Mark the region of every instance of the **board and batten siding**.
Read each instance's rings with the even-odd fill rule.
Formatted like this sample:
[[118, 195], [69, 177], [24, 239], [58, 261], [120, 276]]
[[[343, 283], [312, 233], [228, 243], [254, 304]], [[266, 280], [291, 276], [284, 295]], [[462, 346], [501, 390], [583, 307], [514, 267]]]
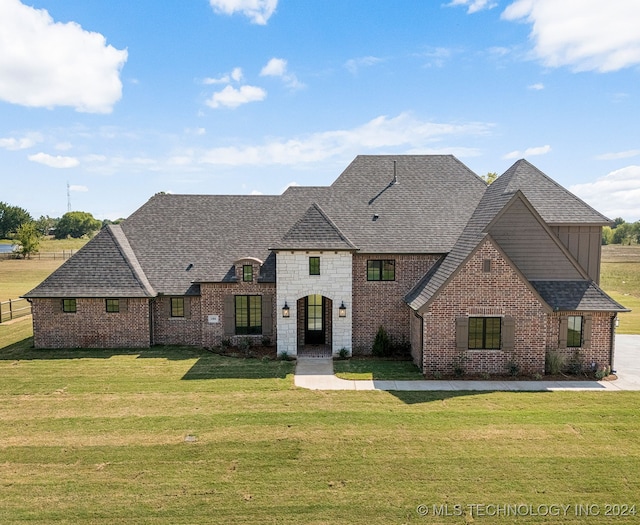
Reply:
[[521, 200], [516, 200], [499, 218], [491, 228], [489, 232], [503, 250], [529, 280], [542, 279], [557, 279], [570, 280], [583, 278], [578, 269], [574, 266], [554, 239]]
[[601, 260], [602, 226], [552, 225], [551, 229], [558, 237], [563, 244], [577, 260], [584, 270], [588, 273], [589, 277], [599, 284], [600, 278]]

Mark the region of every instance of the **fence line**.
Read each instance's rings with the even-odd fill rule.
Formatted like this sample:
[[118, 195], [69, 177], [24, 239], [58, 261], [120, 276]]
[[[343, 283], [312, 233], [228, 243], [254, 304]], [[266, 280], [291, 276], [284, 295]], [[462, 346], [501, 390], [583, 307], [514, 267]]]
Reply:
[[0, 323], [26, 316], [31, 315], [31, 304], [25, 299], [10, 299], [12, 300], [0, 302]]
[[[60, 260], [64, 260], [68, 259], [78, 251], [76, 248], [76, 250], [70, 249], [72, 250], [66, 250], [55, 252], [42, 252], [31, 254], [30, 259], [34, 260], [47, 259]], [[0, 259], [14, 259], [20, 257], [19, 253], [13, 252], [4, 252], [0, 254]]]

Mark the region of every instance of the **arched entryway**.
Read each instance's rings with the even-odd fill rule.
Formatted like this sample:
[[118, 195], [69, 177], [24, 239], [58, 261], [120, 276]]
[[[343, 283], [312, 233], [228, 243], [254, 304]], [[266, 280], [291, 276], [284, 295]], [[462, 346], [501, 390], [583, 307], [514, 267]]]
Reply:
[[297, 300], [297, 339], [298, 355], [302, 355], [325, 356], [330, 357], [332, 354], [332, 318], [333, 302], [330, 298], [317, 294], [310, 294]]

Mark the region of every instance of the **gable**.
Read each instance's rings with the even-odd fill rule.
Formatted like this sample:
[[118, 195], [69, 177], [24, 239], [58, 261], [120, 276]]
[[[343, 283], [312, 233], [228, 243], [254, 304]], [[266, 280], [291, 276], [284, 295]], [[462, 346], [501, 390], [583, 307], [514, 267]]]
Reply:
[[529, 280], [536, 279], [561, 279], [565, 280], [584, 279], [583, 275], [557, 241], [534, 215], [522, 198], [515, 198], [489, 227], [488, 231], [512, 261]]
[[81, 297], [85, 298], [96, 297], [148, 297], [156, 295], [142, 272], [132, 251], [121, 234], [120, 226], [112, 225], [103, 229], [81, 249], [38, 286], [23, 296], [28, 298]]
[[282, 240], [271, 247], [274, 249], [311, 249], [352, 250], [356, 248], [336, 226], [331, 220], [315, 202], [281, 239]]

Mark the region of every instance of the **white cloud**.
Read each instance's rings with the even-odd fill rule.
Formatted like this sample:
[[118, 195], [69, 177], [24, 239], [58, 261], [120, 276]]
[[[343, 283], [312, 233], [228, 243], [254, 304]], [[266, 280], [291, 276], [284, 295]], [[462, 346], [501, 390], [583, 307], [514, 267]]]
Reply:
[[381, 58], [373, 56], [366, 56], [348, 60], [345, 64], [345, 66], [352, 74], [356, 74], [361, 68], [366, 67], [370, 67], [375, 65], [383, 61]]
[[28, 156], [28, 160], [35, 162], [40, 163], [53, 168], [70, 168], [78, 166], [80, 163], [78, 159], [74, 157], [60, 156], [54, 156], [41, 152], [39, 153]]
[[614, 152], [602, 154], [595, 157], [598, 160], [614, 160], [634, 157], [640, 155], [640, 149], [633, 149], [635, 150], [630, 150], [618, 152]]
[[436, 47], [420, 54], [421, 57], [427, 58], [427, 66], [443, 67], [446, 61], [450, 59], [453, 53], [452, 49], [441, 47]]
[[640, 64], [640, 33], [637, 28], [640, 17], [640, 3], [636, 0], [617, 0], [612, 3], [599, 0], [564, 1], [556, 0], [516, 0], [502, 12], [502, 18], [511, 21], [524, 21], [532, 25], [530, 37], [534, 44], [534, 53], [546, 66], [553, 67], [569, 66], [577, 71], [589, 71], [593, 70], [603, 72], [613, 71]]
[[88, 192], [89, 190], [87, 186], [81, 185], [70, 185], [69, 188], [70, 191], [79, 192]]
[[242, 86], [238, 89], [228, 85], [221, 91], [214, 93], [212, 97], [206, 101], [207, 105], [213, 108], [217, 108], [222, 106], [231, 108], [235, 108], [241, 105], [252, 102], [261, 101], [265, 99], [267, 94], [265, 90], [259, 87], [247, 85]]
[[260, 25], [266, 25], [267, 21], [275, 11], [277, 6], [278, 0], [209, 0], [210, 5], [216, 12], [229, 15], [239, 12], [250, 19], [252, 23]]
[[498, 4], [490, 0], [452, 0], [450, 3], [445, 5], [447, 7], [468, 6], [467, 13], [470, 14], [486, 9], [490, 9], [495, 8]]
[[9, 150], [18, 150], [27, 149], [33, 147], [37, 143], [43, 141], [41, 134], [37, 133], [30, 133], [21, 138], [10, 137], [8, 138], [0, 138], [0, 147]]
[[528, 89], [537, 91], [544, 90], [545, 87], [543, 83], [536, 83], [531, 85], [530, 86], [529, 84]]
[[304, 84], [300, 83], [295, 75], [287, 71], [287, 62], [285, 59], [277, 58], [272, 58], [262, 69], [259, 76], [269, 76], [281, 78], [288, 88], [297, 89], [304, 87]]
[[287, 61], [283, 59], [277, 58], [272, 58], [262, 69], [260, 73], [261, 76], [283, 76], [286, 72], [287, 65]]
[[243, 79], [243, 70], [239, 67], [235, 67], [231, 73], [227, 73], [220, 77], [216, 78], [208, 77], [203, 80], [204, 85], [221, 84], [228, 84], [232, 81], [239, 82]]
[[511, 152], [504, 155], [502, 159], [517, 159], [527, 157], [542, 155], [549, 153], [552, 149], [550, 145], [543, 145], [545, 146], [532, 147], [525, 149], [524, 152], [517, 150]]
[[463, 135], [483, 135], [489, 132], [491, 124], [475, 123], [456, 124], [421, 121], [406, 113], [402, 113], [396, 117], [380, 116], [354, 129], [319, 132], [304, 137], [272, 141], [262, 145], [220, 147], [209, 150], [200, 158], [200, 162], [224, 165], [265, 165], [274, 164], [291, 165], [318, 162], [334, 157], [351, 157], [364, 152], [373, 152], [395, 148], [409, 149], [414, 152], [428, 149], [431, 145], [440, 141], [446, 137], [455, 137]]
[[633, 165], [611, 172], [593, 182], [570, 186], [569, 190], [610, 218], [621, 217], [630, 222], [640, 220], [640, 182], [640, 165]]
[[46, 10], [38, 10], [22, 4], [19, 0], [1, 0], [0, 5], [0, 99], [10, 103], [31, 107], [70, 106], [81, 112], [100, 113], [109, 113], [122, 95], [122, 83], [120, 79], [120, 71], [127, 59], [127, 52], [106, 44], [105, 37], [98, 33], [85, 31], [76, 23], [55, 23]]

